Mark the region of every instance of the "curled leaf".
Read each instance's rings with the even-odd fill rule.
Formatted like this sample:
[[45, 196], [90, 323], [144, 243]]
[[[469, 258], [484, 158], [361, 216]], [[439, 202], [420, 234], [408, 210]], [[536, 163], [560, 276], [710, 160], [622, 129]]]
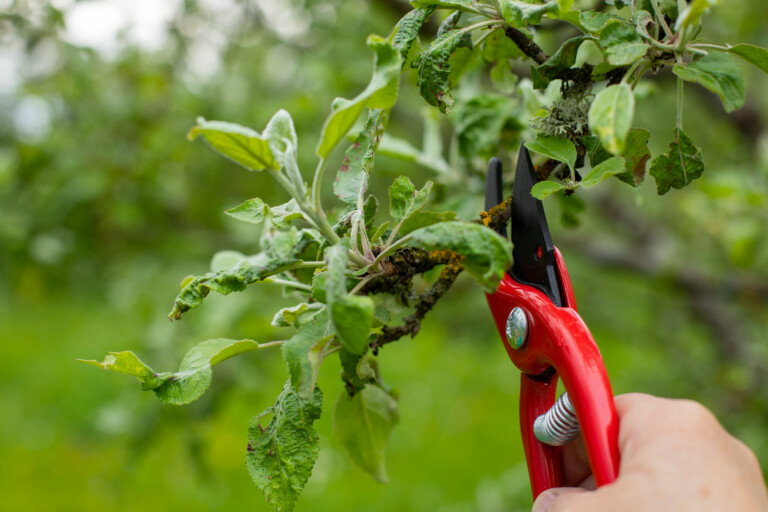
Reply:
[[453, 251], [462, 255], [462, 264], [485, 290], [492, 291], [497, 287], [499, 282], [512, 263], [511, 244], [505, 239], [492, 230], [478, 224], [465, 222], [441, 222], [413, 231], [409, 236], [409, 245], [429, 251]]
[[[312, 424], [320, 417], [322, 409], [322, 393], [317, 386], [310, 400], [302, 400], [288, 381], [274, 405], [252, 419], [248, 432], [248, 450], [246, 458], [246, 464], [251, 477], [256, 486], [264, 495], [268, 503], [279, 512], [290, 512], [294, 510], [297, 501], [311, 473], [319, 452], [319, 437]], [[268, 426], [264, 429], [259, 422], [267, 414], [273, 414]]]
[[200, 305], [208, 294], [212, 290], [224, 295], [237, 291], [242, 291], [249, 285], [263, 280], [268, 277], [300, 266], [304, 262], [296, 259], [284, 259], [270, 262], [264, 265], [255, 264], [247, 260], [242, 261], [235, 267], [210, 273], [196, 277], [187, 283], [176, 298], [174, 305], [169, 315], [172, 320], [181, 318], [183, 313]]
[[184, 357], [177, 372], [156, 373], [131, 351], [111, 352], [101, 362], [93, 360], [80, 360], [84, 363], [111, 371], [134, 376], [140, 381], [143, 391], [152, 390], [163, 403], [178, 405], [187, 404], [199, 398], [210, 386], [212, 378], [212, 366], [236, 355], [261, 348], [260, 344], [252, 340], [235, 340], [219, 338], [202, 342], [191, 348]]
[[668, 153], [658, 156], [652, 161], [650, 173], [656, 180], [658, 194], [663, 195], [672, 188], [681, 189], [689, 184], [693, 180], [701, 176], [705, 168], [700, 150], [683, 130], [676, 130], [675, 139], [670, 145]]
[[367, 44], [374, 53], [374, 68], [372, 77], [366, 89], [354, 98], [350, 100], [338, 98], [334, 101], [331, 114], [326, 119], [316, 151], [321, 158], [326, 158], [340, 142], [351, 128], [365, 107], [373, 109], [387, 109], [393, 106], [397, 98], [402, 59], [399, 51], [381, 37], [372, 35], [368, 39]]

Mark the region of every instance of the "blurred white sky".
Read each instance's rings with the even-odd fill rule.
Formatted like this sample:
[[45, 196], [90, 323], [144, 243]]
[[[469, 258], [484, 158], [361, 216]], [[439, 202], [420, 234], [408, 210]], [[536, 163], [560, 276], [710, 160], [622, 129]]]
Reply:
[[[124, 47], [135, 46], [147, 52], [156, 52], [168, 48], [169, 38], [168, 28], [183, 7], [183, 0], [50, 0], [50, 4], [64, 13], [65, 29], [61, 35], [64, 40], [74, 45], [93, 49], [104, 59], [113, 60]], [[0, 43], [0, 108], [10, 108], [14, 128], [21, 137], [32, 143], [43, 139], [51, 128], [52, 104], [41, 98], [27, 94], [20, 94], [19, 86], [26, 77], [44, 77], [56, 72], [60, 61], [55, 46], [43, 43], [31, 54], [26, 53], [21, 40], [10, 40]], [[189, 40], [182, 77], [192, 85], [206, 82], [220, 70], [221, 52], [230, 36], [241, 25], [246, 14], [243, 3], [236, 0], [200, 0], [200, 13], [184, 17], [179, 28]], [[265, 25], [278, 36], [287, 40], [297, 40], [308, 34], [312, 17], [303, 6], [303, 0], [251, 0], [247, 5], [258, 9]], [[9, 1], [0, 0], [0, 12]], [[31, 16], [33, 22], [36, 14], [33, 9]], [[41, 2], [36, 6], [41, 8], [45, 3]]]

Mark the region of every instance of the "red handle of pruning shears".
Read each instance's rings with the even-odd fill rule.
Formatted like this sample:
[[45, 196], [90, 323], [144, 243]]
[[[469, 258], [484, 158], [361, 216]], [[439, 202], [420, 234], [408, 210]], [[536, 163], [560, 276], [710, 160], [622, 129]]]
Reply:
[[[529, 195], [536, 178], [526, 148], [521, 148], [516, 175], [512, 205], [512, 237], [515, 263], [494, 293], [487, 296], [490, 308], [510, 359], [521, 370], [520, 409], [521, 432], [534, 498], [548, 488], [563, 486], [562, 448], [544, 444], [535, 437], [533, 429], [534, 420], [554, 406], [558, 378], [562, 379], [576, 414], [594, 478], [598, 486], [609, 484], [617, 478], [619, 466], [618, 433], [619, 424], [609, 379], [601, 356], [589, 329], [577, 312], [572, 286], [562, 255], [552, 244], [541, 202]], [[514, 308], [521, 308], [527, 321], [527, 332], [524, 344], [520, 347], [506, 336], [508, 316]], [[486, 206], [501, 203], [500, 163], [492, 160], [486, 193]]]

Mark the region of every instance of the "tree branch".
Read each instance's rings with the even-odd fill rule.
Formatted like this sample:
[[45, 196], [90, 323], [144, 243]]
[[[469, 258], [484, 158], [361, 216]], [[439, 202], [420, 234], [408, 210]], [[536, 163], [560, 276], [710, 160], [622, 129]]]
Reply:
[[[414, 312], [404, 319], [404, 323], [396, 327], [384, 326], [381, 335], [369, 345], [373, 353], [378, 354], [379, 347], [397, 340], [406, 335], [413, 337], [419, 332], [421, 321], [437, 302], [450, 288], [464, 268], [461, 263], [462, 255], [452, 251], [438, 250], [429, 252], [413, 248], [403, 248], [383, 260], [381, 264], [383, 271], [381, 275], [375, 277], [360, 290], [360, 294], [389, 293], [400, 297], [404, 304], [408, 305], [412, 279], [415, 275], [423, 273], [439, 265], [445, 265], [435, 283], [425, 292], [417, 297], [414, 306]], [[511, 209], [512, 195], [501, 203], [486, 211], [480, 213], [480, 219], [473, 221], [497, 231], [504, 227], [511, 217]]]
[[505, 35], [514, 42], [523, 53], [539, 64], [543, 64], [549, 57], [534, 41], [521, 31], [511, 26], [505, 29]]

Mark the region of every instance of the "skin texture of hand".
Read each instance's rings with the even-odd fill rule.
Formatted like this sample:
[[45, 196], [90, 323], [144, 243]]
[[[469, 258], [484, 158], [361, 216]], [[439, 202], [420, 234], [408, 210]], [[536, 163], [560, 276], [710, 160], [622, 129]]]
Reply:
[[573, 443], [564, 453], [566, 484], [580, 486], [551, 489], [541, 494], [534, 503], [533, 512], [653, 512], [672, 511], [720, 512], [727, 511], [752, 512], [768, 512], [768, 494], [758, 461], [750, 449], [726, 432], [713, 415], [700, 404], [686, 400], [665, 399], [641, 394], [616, 396], [616, 405], [620, 423], [619, 446], [621, 457], [619, 476], [615, 483], [596, 489], [587, 464], [583, 444]]

